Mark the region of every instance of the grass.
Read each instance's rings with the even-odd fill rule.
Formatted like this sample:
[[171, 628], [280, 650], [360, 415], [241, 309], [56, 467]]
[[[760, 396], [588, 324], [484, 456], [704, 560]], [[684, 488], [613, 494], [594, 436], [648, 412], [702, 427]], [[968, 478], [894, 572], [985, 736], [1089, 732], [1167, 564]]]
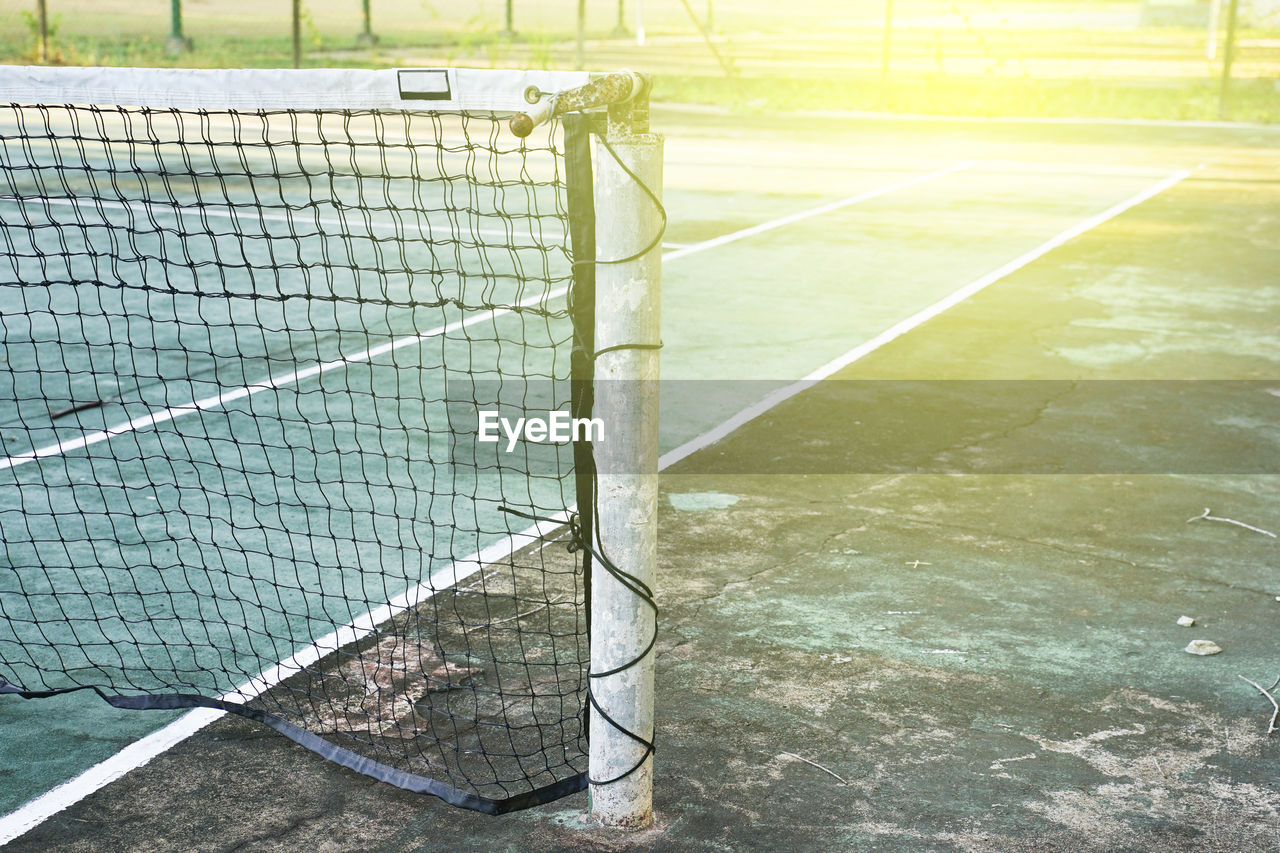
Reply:
[[[615, 4], [596, 4], [588, 21], [587, 66], [640, 68], [656, 75], [658, 100], [719, 105], [746, 112], [790, 109], [877, 110], [911, 113], [992, 116], [1217, 119], [1220, 60], [1206, 58], [1203, 28], [1140, 27], [1140, 4], [1122, 1], [1058, 3], [1041, 0], [896, 0], [889, 77], [881, 86], [882, 0], [815, 0], [784, 20], [767, 0], [745, 0], [716, 10], [714, 41], [735, 75], [727, 77], [680, 4], [647, 4], [648, 44], [610, 37], [616, 18]], [[516, 1], [516, 37], [502, 35], [504, 3], [436, 4], [422, 0], [373, 0], [376, 47], [358, 46], [359, 4], [313, 3], [304, 4], [303, 35], [305, 66], [382, 67], [443, 64], [571, 69], [575, 63], [574, 0]], [[293, 62], [289, 23], [283, 7], [240, 0], [187, 0], [184, 32], [194, 40], [194, 51], [174, 55], [167, 50], [167, 3], [140, 12], [126, 0], [49, 0], [56, 32], [51, 42], [51, 62], [79, 65], [282, 67]], [[1280, 30], [1243, 29], [1240, 34], [1228, 116], [1241, 121], [1280, 122]], [[36, 59], [32, 15], [0, 14], [0, 63], [23, 63]]]
[[[999, 117], [1071, 117], [1171, 120], [1218, 120], [1218, 86], [1217, 81], [1189, 79], [1153, 86], [1109, 81], [968, 79], [892, 78], [883, 94], [877, 77], [853, 78], [847, 86], [834, 88], [818, 78], [733, 82], [722, 78], [659, 76], [656, 85], [663, 99], [673, 102], [727, 105], [744, 112], [769, 112], [782, 106], [795, 110], [883, 111], [912, 114]], [[1280, 95], [1271, 81], [1236, 80], [1230, 89], [1228, 116], [1231, 120], [1258, 123], [1280, 123]]]

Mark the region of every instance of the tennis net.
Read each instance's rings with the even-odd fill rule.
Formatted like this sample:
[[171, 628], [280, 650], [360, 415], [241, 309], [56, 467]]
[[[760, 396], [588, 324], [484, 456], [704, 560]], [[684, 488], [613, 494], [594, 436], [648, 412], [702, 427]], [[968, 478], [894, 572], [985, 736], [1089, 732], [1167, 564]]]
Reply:
[[214, 707], [249, 716], [356, 770], [475, 809], [498, 813], [543, 802], [586, 787], [589, 545], [580, 534], [592, 503], [589, 447], [523, 442], [514, 450], [474, 441], [477, 412], [586, 411], [593, 322], [591, 172], [586, 115], [552, 121], [519, 140], [498, 119], [523, 107], [527, 88], [556, 92], [587, 82], [585, 74], [490, 71], [195, 71], [116, 69], [8, 69], [0, 88], [0, 435], [0, 691], [32, 698], [88, 688], [124, 708]]

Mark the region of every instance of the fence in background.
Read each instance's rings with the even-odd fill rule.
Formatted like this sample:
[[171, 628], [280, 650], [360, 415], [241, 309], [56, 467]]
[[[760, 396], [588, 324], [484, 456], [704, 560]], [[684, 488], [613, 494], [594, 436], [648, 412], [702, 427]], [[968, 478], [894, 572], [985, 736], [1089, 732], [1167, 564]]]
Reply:
[[473, 6], [409, 0], [293, 0], [289, 5], [219, 0], [140, 10], [128, 0], [39, 0], [19, 19], [0, 20], [0, 45], [6, 62], [218, 66], [467, 64], [488, 67], [640, 67], [658, 76], [658, 98], [758, 108], [816, 108], [983, 115], [1068, 115], [1280, 121], [1280, 0], [815, 0], [782, 10], [771, 0], [493, 0]]

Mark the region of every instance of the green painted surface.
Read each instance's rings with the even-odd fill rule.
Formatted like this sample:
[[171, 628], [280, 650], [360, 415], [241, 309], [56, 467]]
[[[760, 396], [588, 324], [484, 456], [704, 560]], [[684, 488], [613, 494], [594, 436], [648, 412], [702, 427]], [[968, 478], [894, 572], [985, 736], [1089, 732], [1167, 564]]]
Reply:
[[[665, 840], [682, 849], [1026, 849], [1026, 839], [1063, 849], [1264, 849], [1279, 835], [1276, 740], [1264, 737], [1267, 703], [1236, 676], [1274, 678], [1277, 563], [1274, 540], [1228, 525], [1185, 521], [1204, 509], [1275, 529], [1275, 476], [761, 475], [723, 473], [808, 449], [823, 439], [824, 414], [802, 395], [710, 449], [698, 474], [678, 465], [664, 480], [658, 806]], [[1060, 128], [1050, 140], [1023, 128], [924, 129], [832, 124], [823, 142], [838, 174], [852, 158], [874, 170], [874, 150], [924, 171], [957, 158], [985, 155], [998, 163], [730, 249], [669, 265], [664, 360], [671, 374], [792, 378], [1075, 222], [1178, 169], [1207, 164], [1186, 182], [1038, 261], [843, 372], [841, 378], [1276, 379], [1280, 365], [1275, 343], [1275, 147], [1264, 133]], [[217, 834], [358, 847], [370, 838], [395, 849], [563, 849], [592, 842], [559, 808], [495, 822], [357, 781], [231, 721], [164, 757], [103, 800], [59, 817], [15, 849], [89, 849], [107, 833], [142, 832], [192, 847]], [[742, 196], [703, 189], [673, 145], [671, 240], [689, 242], [744, 225]], [[786, 214], [876, 183], [872, 173], [823, 193], [777, 194], [789, 167], [765, 157], [778, 132], [762, 119], [754, 179], [770, 196], [751, 207], [752, 216]], [[196, 822], [172, 816], [231, 784], [262, 808], [251, 820], [233, 795]], [[1018, 430], [974, 443], [979, 453], [1039, 452], [1045, 434]], [[1080, 450], [1146, 439], [1122, 419]], [[1226, 653], [1203, 659], [1181, 651], [1192, 636], [1214, 639]], [[281, 767], [298, 774], [297, 789], [274, 791], [270, 780]], [[674, 139], [715, 135], [694, 122], [668, 131]], [[668, 442], [699, 427], [665, 421]], [[1256, 429], [1263, 452], [1276, 452], [1270, 431]], [[847, 781], [841, 783], [794, 756], [815, 760]], [[1198, 618], [1194, 633], [1175, 624], [1182, 614]], [[1223, 412], [1251, 428], [1253, 411]], [[295, 820], [303, 802], [316, 820]], [[182, 771], [201, 760], [199, 779]]]

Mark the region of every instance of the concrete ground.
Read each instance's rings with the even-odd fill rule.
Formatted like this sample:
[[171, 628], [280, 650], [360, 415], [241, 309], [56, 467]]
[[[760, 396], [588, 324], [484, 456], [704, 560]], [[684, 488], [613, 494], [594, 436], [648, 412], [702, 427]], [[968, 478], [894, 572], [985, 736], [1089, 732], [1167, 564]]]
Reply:
[[[931, 409], [914, 422], [907, 412], [891, 427], [926, 448], [914, 459], [868, 460], [852, 420], [820, 394], [801, 395], [667, 472], [663, 480], [656, 828], [636, 835], [615, 835], [584, 825], [585, 794], [497, 819], [463, 811], [349, 773], [244, 720], [225, 719], [12, 842], [9, 851], [232, 850], [244, 851], [655, 850], [1271, 851], [1280, 848], [1280, 733], [1266, 734], [1273, 706], [1240, 676], [1267, 686], [1280, 674], [1280, 543], [1259, 530], [1278, 532], [1280, 351], [1275, 338], [1280, 289], [1280, 191], [1273, 154], [1267, 171], [1230, 164], [1207, 170], [1040, 260], [849, 368], [838, 379], [1070, 377], [1077, 379], [1248, 379], [1242, 391], [1115, 412], [1090, 403], [1056, 431], [1045, 413], [1063, 388], [1029, 382], [1024, 403], [1039, 416], [1005, 428], [946, 431]], [[1116, 449], [1156, 446], [1162, 419], [1207, 407], [1205, 455], [1136, 456], [1102, 466]], [[1060, 473], [946, 473], [945, 460], [1040, 459], [1063, 441], [1070, 448]], [[1223, 653], [1196, 657], [1183, 650], [1192, 639], [1212, 640]], [[1245, 441], [1250, 449], [1222, 462], [1222, 444]], [[1206, 509], [1259, 529], [1195, 517]]]

